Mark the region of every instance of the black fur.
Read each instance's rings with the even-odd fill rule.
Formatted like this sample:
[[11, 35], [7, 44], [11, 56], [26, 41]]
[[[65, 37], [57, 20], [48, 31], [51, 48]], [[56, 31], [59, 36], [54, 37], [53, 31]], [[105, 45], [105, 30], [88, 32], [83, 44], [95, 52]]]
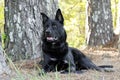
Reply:
[[[42, 66], [45, 72], [56, 71], [56, 70], [58, 71], [62, 71], [69, 72], [67, 71], [74, 72], [75, 72], [82, 69], [94, 69], [100, 71], [104, 70], [105, 72], [105, 69], [103, 69], [97, 66], [88, 58], [80, 51], [79, 50], [68, 46], [67, 41], [66, 43], [66, 39], [67, 37], [66, 32], [64, 28], [64, 19], [63, 17], [60, 9], [58, 9], [56, 15], [55, 19], [51, 19], [43, 13], [41, 13], [43, 21], [43, 31], [42, 40], [43, 44], [42, 45], [43, 55]], [[110, 67], [109, 65], [108, 67]]]

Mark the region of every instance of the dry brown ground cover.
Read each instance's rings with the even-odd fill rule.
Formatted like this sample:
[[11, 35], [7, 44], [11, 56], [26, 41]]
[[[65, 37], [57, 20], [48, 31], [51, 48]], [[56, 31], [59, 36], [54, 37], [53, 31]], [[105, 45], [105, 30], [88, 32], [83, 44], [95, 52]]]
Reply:
[[[12, 75], [8, 75], [10, 76], [3, 74], [5, 75], [0, 76], [0, 80], [120, 80], [120, 59], [119, 54], [117, 50], [112, 48], [103, 48], [105, 49], [101, 49], [95, 50], [91, 49], [87, 50], [87, 49], [83, 51], [88, 57], [90, 57], [93, 62], [97, 65], [113, 65], [114, 67], [114, 72], [100, 72], [92, 70], [89, 70], [83, 73], [79, 74], [72, 73], [70, 74], [61, 74], [57, 72], [52, 73], [51, 71], [51, 73], [47, 73], [47, 74], [43, 76], [39, 76], [38, 74], [38, 70], [37, 70], [33, 67], [37, 66], [32, 63], [36, 61], [25, 61], [17, 62], [17, 65], [15, 62], [15, 66], [16, 65], [18, 70], [17, 71], [17, 72], [13, 70], [11, 74]], [[36, 60], [39, 61], [39, 60], [40, 59]]]

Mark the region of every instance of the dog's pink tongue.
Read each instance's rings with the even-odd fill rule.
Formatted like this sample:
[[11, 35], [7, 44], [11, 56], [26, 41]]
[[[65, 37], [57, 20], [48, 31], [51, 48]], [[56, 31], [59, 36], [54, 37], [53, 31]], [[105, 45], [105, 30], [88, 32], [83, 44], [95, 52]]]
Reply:
[[53, 38], [54, 37], [47, 37], [47, 40], [51, 40], [52, 42]]

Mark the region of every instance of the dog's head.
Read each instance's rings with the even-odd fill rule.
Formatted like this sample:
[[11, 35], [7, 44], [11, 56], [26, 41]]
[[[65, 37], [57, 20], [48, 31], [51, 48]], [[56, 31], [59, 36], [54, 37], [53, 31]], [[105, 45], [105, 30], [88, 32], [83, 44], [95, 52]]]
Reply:
[[57, 42], [55, 43], [60, 42], [65, 42], [66, 40], [66, 33], [63, 27], [64, 25], [64, 19], [60, 9], [58, 9], [56, 13], [55, 19], [50, 19], [46, 14], [42, 13], [41, 13], [43, 21], [43, 34], [42, 39], [46, 41], [51, 43], [54, 42], [54, 43]]

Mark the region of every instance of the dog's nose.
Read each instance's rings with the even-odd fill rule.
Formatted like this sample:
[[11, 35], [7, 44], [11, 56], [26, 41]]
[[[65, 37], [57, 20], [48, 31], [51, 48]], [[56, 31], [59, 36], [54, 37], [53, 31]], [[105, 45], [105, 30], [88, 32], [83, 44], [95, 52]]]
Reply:
[[46, 30], [45, 32], [46, 34], [50, 34], [50, 30]]

